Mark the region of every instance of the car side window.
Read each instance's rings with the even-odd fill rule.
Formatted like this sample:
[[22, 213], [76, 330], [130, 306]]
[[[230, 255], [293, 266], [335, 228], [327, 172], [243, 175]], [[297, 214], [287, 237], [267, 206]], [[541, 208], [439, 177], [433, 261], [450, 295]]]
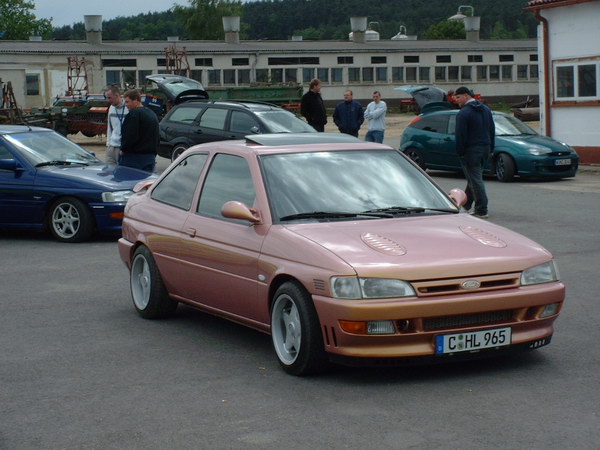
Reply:
[[228, 110], [219, 108], [213, 108], [209, 107], [202, 115], [200, 119], [200, 126], [203, 127], [221, 130], [225, 130], [225, 127]]
[[449, 117], [448, 124], [448, 129], [447, 133], [453, 135], [455, 134], [456, 118], [456, 116], [457, 115], [453, 114]]
[[230, 129], [230, 131], [248, 134], [253, 134], [253, 128], [260, 130], [259, 124], [255, 118], [244, 112], [236, 111], [232, 111]]
[[420, 121], [416, 123], [420, 129], [431, 132], [440, 133], [446, 133], [448, 120], [446, 115], [432, 115], [424, 118]]
[[151, 197], [155, 200], [185, 210], [189, 210], [200, 175], [208, 156], [207, 154], [193, 154], [183, 160], [162, 179], [157, 186], [152, 189]]
[[0, 159], [14, 159], [14, 157], [2, 143], [0, 141]]
[[[225, 154], [217, 154], [214, 159], [208, 171], [201, 194], [197, 212], [201, 215], [227, 220], [221, 214], [221, 209], [224, 204], [229, 201], [238, 201], [243, 203], [249, 207], [253, 206], [255, 198], [255, 190], [250, 170], [245, 159], [241, 157]], [[240, 221], [233, 220], [235, 223]]]
[[194, 122], [199, 114], [203, 108], [182, 106], [176, 109], [174, 109], [168, 119], [169, 122], [173, 122], [186, 124], [190, 124]]

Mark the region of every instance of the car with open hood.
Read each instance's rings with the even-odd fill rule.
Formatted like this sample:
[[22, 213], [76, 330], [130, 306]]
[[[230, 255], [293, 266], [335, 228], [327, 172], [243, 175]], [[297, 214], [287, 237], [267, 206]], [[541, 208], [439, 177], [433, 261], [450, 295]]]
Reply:
[[345, 134], [311, 133], [282, 135], [249, 135], [245, 140], [216, 142], [192, 147], [173, 163], [155, 183], [140, 183], [127, 203], [119, 252], [130, 273], [130, 285], [134, 308], [144, 319], [167, 318], [180, 302], [271, 335], [274, 352], [282, 368], [290, 374], [303, 375], [320, 371], [331, 361], [344, 364], [397, 364], [416, 357], [438, 360], [499, 354], [506, 350], [539, 348], [549, 343], [566, 294], [551, 252], [520, 234], [460, 211], [467, 195], [456, 188], [447, 194], [407, 157], [389, 146], [361, 141]]
[[59, 134], [46, 128], [9, 125], [1, 125], [0, 130], [0, 229], [49, 230], [56, 239], [63, 242], [79, 242], [89, 239], [95, 231], [103, 233], [120, 234], [124, 208], [127, 200], [133, 193], [133, 187], [140, 181], [152, 181], [157, 177], [147, 172], [123, 166], [107, 165], [91, 153]]

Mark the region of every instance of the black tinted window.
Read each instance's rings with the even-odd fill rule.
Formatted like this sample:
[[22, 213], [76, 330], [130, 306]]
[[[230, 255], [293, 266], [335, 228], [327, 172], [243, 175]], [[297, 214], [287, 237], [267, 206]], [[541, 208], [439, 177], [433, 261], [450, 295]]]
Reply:
[[434, 115], [432, 116], [427, 116], [423, 117], [420, 121], [415, 122], [412, 126], [419, 129], [426, 131], [441, 133], [446, 133], [447, 129], [448, 117], [447, 115]]
[[202, 110], [202, 107], [195, 107], [183, 106], [185, 107], [180, 107], [173, 110], [168, 119], [169, 122], [185, 123], [189, 124], [193, 122]]
[[239, 201], [250, 207], [254, 205], [255, 191], [251, 175], [246, 159], [236, 156], [218, 153], [215, 157], [206, 177], [202, 191], [198, 208], [198, 212], [202, 215], [214, 217], [226, 220], [221, 214], [221, 209], [224, 204], [229, 201]]
[[200, 126], [214, 129], [223, 130], [225, 129], [225, 124], [228, 111], [229, 110], [217, 108], [208, 107], [202, 115], [200, 119]]
[[257, 132], [261, 129], [258, 123], [255, 118], [244, 112], [236, 111], [232, 111], [230, 129], [233, 132], [237, 132], [242, 133], [249, 134], [254, 133], [253, 126]]
[[155, 200], [186, 210], [190, 208], [195, 190], [203, 167], [207, 159], [208, 154], [193, 154], [182, 161], [162, 179], [158, 185], [152, 190], [151, 197]]

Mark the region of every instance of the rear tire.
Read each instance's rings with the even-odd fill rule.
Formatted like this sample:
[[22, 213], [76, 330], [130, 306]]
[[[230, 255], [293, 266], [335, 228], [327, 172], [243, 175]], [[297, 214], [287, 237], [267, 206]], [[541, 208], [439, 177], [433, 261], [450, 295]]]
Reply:
[[426, 166], [424, 158], [422, 152], [418, 149], [414, 147], [409, 147], [408, 149], [404, 150], [404, 154], [406, 155], [421, 168], [421, 169], [426, 170]]
[[173, 161], [177, 159], [188, 147], [182, 144], [177, 144], [173, 149], [171, 155], [171, 161]]
[[496, 177], [499, 181], [504, 182], [509, 182], [513, 180], [516, 171], [515, 164], [512, 158], [508, 155], [504, 153], [500, 153], [496, 158], [495, 163], [495, 169]]
[[327, 365], [327, 359], [324, 347], [320, 324], [314, 305], [310, 296], [302, 286], [295, 282], [286, 282], [279, 287], [275, 294], [271, 315], [271, 325], [272, 343], [280, 364], [284, 371], [290, 374], [299, 376], [321, 372]]
[[135, 252], [133, 257], [130, 274], [130, 284], [132, 297], [135, 308], [139, 315], [147, 319], [159, 319], [171, 316], [176, 310], [178, 303], [170, 298], [162, 280], [159, 270], [149, 249], [144, 246], [140, 246]]

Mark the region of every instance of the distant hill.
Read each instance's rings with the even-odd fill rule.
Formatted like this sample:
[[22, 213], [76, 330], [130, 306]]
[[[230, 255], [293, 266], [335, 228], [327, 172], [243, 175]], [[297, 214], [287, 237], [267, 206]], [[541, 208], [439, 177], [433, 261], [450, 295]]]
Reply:
[[[362, 0], [266, 0], [243, 3], [242, 26], [242, 38], [252, 40], [264, 39], [287, 40], [293, 35], [302, 35], [304, 39], [346, 39], [350, 30], [350, 16], [366, 16], [371, 28], [379, 32], [382, 39], [388, 39], [397, 34], [401, 25], [406, 27], [407, 34], [416, 35], [422, 39], [429, 27], [444, 21], [457, 12], [458, 7], [465, 0], [380, 0], [373, 3]], [[469, 0], [469, 5], [473, 6], [475, 14], [481, 17], [481, 38], [486, 39], [531, 38], [536, 36], [537, 21], [531, 13], [522, 11], [527, 5], [527, 0]], [[173, 12], [166, 11], [161, 13], [151, 13], [128, 17], [120, 17], [103, 22], [103, 38], [107, 40], [164, 40], [168, 36], [177, 36], [186, 40], [186, 31]], [[83, 22], [72, 25], [55, 28], [53, 34], [54, 39], [85, 39]]]

